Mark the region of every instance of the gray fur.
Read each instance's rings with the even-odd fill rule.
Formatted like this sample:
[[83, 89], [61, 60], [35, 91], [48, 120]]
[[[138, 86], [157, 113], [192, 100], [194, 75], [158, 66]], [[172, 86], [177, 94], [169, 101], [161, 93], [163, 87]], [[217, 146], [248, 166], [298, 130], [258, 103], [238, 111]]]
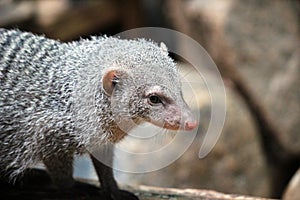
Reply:
[[[89, 40], [82, 40], [70, 43], [63, 43], [17, 30], [10, 30], [0, 29], [0, 162], [0, 169], [2, 174], [8, 174], [12, 179], [40, 161], [44, 162], [54, 181], [60, 183], [59, 177], [67, 172], [67, 178], [71, 183], [73, 155], [84, 153], [87, 147], [92, 149], [109, 142], [116, 143], [126, 135], [118, 126], [115, 120], [122, 120], [131, 119], [135, 121], [162, 121], [167, 111], [163, 111], [163, 106], [152, 107], [145, 102], [145, 91], [155, 85], [161, 85], [160, 89], [174, 102], [183, 108], [187, 108], [181, 96], [180, 83], [175, 65], [171, 58], [166, 54], [166, 48], [161, 49], [157, 44], [144, 40], [123, 40], [111, 37], [94, 37]], [[101, 81], [104, 74], [108, 69], [115, 69], [121, 71], [122, 75], [112, 97], [107, 96], [103, 90]], [[54, 172], [58, 168], [60, 172]]]

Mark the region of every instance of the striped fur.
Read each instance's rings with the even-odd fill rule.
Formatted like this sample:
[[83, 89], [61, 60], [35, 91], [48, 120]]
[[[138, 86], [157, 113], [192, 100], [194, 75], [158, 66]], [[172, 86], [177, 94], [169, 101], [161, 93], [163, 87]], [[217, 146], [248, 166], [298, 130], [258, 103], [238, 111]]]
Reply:
[[[123, 40], [111, 37], [94, 37], [88, 40], [81, 40], [77, 42], [64, 43], [16, 30], [0, 29], [0, 173], [13, 180], [26, 169], [34, 165], [39, 161], [43, 161], [55, 183], [61, 186], [72, 184], [72, 165], [73, 155], [77, 153], [83, 153], [88, 149], [94, 149], [104, 144], [119, 142], [127, 133], [118, 126], [118, 122], [127, 119], [151, 121], [162, 125], [163, 116], [167, 116], [170, 123], [179, 123], [180, 116], [170, 112], [176, 111], [177, 107], [184, 104], [181, 94], [179, 78], [174, 61], [166, 54], [166, 49], [161, 49], [157, 44], [144, 40]], [[115, 87], [114, 96], [114, 102], [103, 90], [101, 79], [109, 69], [119, 70], [124, 76]], [[145, 89], [153, 87], [167, 94], [168, 103], [172, 103], [171, 110], [167, 111], [168, 106], [151, 106], [147, 102]], [[186, 113], [188, 108], [183, 106]]]

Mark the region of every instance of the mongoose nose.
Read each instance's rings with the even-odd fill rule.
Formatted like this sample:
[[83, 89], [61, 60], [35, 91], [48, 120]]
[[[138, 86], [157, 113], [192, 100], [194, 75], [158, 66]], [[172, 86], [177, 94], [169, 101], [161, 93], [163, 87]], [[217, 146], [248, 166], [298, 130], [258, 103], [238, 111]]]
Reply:
[[197, 127], [198, 126], [198, 122], [195, 120], [191, 120], [193, 121], [189, 121], [185, 122], [185, 126], [184, 129], [188, 131], [190, 131]]

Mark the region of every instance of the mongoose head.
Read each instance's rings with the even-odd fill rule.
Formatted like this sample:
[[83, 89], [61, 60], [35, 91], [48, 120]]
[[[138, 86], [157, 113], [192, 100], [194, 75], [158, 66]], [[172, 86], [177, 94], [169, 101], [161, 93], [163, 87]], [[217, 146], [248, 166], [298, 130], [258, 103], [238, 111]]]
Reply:
[[180, 78], [174, 62], [168, 55], [168, 52], [163, 42], [160, 46], [152, 42], [144, 40], [124, 40], [114, 39], [120, 41], [116, 46], [116, 42], [110, 41], [106, 45], [110, 46], [110, 62], [106, 62], [108, 65], [103, 72], [101, 81], [102, 89], [107, 97], [111, 99], [111, 109], [113, 114], [117, 121], [121, 121], [127, 118], [138, 122], [145, 121], [164, 128], [174, 130], [193, 130], [198, 124], [192, 114], [190, 109], [184, 100], [182, 95]]

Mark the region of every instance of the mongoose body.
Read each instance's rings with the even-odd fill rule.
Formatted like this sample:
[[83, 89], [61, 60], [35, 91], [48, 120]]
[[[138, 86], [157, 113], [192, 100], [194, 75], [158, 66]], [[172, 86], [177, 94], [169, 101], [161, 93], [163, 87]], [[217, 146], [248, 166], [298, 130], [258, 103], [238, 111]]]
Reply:
[[[111, 37], [94, 37], [88, 40], [82, 40], [70, 43], [64, 43], [22, 31], [0, 29], [0, 174], [12, 180], [39, 161], [43, 161], [54, 183], [59, 187], [71, 187], [73, 182], [72, 173], [72, 161], [75, 154], [85, 153], [86, 149], [97, 149], [120, 141], [128, 133], [118, 125], [123, 122], [131, 121], [138, 123], [146, 121], [168, 129], [180, 129], [190, 130], [196, 127], [196, 122], [191, 115], [190, 111], [181, 96], [180, 82], [175, 63], [167, 54], [166, 48], [145, 40], [123, 40]], [[108, 195], [113, 199], [136, 199], [132, 194], [119, 192], [109, 167], [103, 164], [92, 156], [93, 161], [102, 186], [108, 191]], [[106, 156], [111, 160], [112, 154], [112, 146]]]

